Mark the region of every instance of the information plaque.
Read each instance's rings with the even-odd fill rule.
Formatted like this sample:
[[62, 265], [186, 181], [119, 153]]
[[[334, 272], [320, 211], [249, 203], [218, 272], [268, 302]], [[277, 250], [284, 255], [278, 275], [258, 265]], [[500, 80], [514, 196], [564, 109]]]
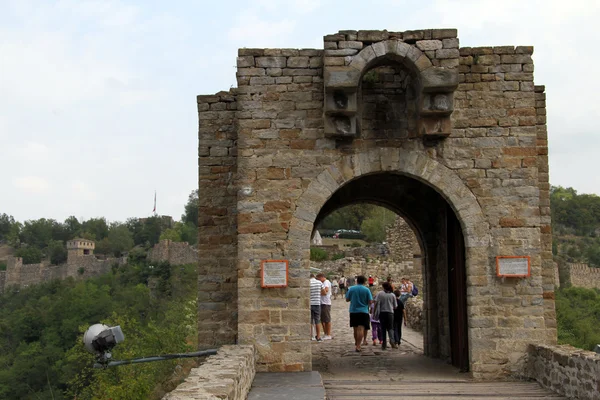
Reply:
[[261, 288], [280, 288], [288, 286], [288, 260], [265, 260], [261, 262], [261, 277], [262, 275], [261, 284]]
[[498, 277], [528, 277], [531, 275], [530, 266], [530, 256], [496, 256], [496, 271]]

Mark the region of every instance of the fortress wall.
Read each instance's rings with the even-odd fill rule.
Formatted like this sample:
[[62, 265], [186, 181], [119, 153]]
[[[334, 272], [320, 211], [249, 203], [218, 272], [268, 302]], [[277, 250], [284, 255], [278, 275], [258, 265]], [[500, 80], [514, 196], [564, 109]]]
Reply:
[[592, 288], [600, 289], [600, 268], [596, 268], [590, 267], [587, 264], [579, 263], [568, 264], [571, 282], [571, 285], [575, 287]]
[[172, 265], [197, 264], [199, 257], [199, 252], [188, 244], [187, 242], [173, 242], [170, 240], [163, 240], [158, 243], [149, 251], [148, 258], [150, 261], [159, 262], [168, 262]]
[[377, 277], [380, 284], [384, 282], [387, 276], [391, 276], [393, 284], [398, 284], [403, 276], [409, 277], [418, 288], [421, 294], [423, 289], [423, 280], [420, 265], [420, 258], [416, 264], [413, 260], [393, 261], [382, 258], [367, 259], [360, 257], [347, 257], [342, 259], [331, 261], [316, 262], [312, 261], [310, 266], [321, 270], [326, 274], [331, 273], [338, 277], [342, 275], [349, 276], [363, 275], [367, 277], [370, 275]]

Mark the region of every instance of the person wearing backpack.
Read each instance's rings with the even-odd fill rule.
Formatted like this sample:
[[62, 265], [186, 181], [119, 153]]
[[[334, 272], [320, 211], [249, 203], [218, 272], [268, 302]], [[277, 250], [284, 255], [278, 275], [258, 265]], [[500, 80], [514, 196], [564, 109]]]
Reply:
[[414, 286], [412, 282], [406, 277], [402, 277], [401, 280], [400, 293], [401, 293], [400, 297], [400, 301], [404, 304], [409, 297], [413, 297], [413, 288]]

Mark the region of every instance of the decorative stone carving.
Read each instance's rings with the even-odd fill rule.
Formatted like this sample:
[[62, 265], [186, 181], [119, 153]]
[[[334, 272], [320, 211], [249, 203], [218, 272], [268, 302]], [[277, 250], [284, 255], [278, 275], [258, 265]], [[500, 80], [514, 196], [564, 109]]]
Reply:
[[[361, 128], [357, 120], [362, 113], [360, 101], [362, 78], [369, 70], [380, 65], [399, 64], [411, 73], [418, 85], [417, 89], [418, 109], [411, 113], [411, 118], [416, 118], [416, 132], [412, 131], [411, 137], [421, 137], [427, 145], [433, 144], [450, 135], [452, 127], [450, 117], [454, 109], [453, 102], [453, 92], [458, 86], [458, 68], [445, 68], [440, 65], [448, 65], [446, 60], [443, 64], [437, 58], [437, 51], [441, 48], [442, 42], [438, 40], [420, 41], [415, 45], [406, 43], [399, 39], [388, 39], [387, 34], [377, 41], [366, 41], [361, 44], [359, 34], [359, 42], [353, 42], [353, 48], [362, 49], [356, 54], [330, 52], [326, 54], [331, 58], [340, 57], [340, 63], [329, 61], [324, 68], [324, 81], [325, 103], [324, 111], [325, 123], [325, 133], [328, 137], [339, 138], [354, 138], [359, 136]], [[450, 53], [439, 54], [444, 59], [453, 58]], [[415, 122], [406, 124], [414, 128]], [[457, 53], [454, 58], [458, 59]]]

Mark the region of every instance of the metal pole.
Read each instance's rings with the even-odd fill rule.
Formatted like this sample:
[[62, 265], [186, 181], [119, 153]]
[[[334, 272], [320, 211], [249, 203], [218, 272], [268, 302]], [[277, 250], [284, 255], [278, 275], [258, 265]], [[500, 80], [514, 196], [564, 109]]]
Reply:
[[157, 361], [173, 359], [182, 358], [188, 358], [199, 357], [217, 354], [217, 349], [210, 349], [196, 352], [175, 354], [170, 354], [155, 356], [138, 358], [129, 360], [121, 360], [111, 361], [107, 364], [95, 363], [93, 368], [103, 368], [131, 364]]

